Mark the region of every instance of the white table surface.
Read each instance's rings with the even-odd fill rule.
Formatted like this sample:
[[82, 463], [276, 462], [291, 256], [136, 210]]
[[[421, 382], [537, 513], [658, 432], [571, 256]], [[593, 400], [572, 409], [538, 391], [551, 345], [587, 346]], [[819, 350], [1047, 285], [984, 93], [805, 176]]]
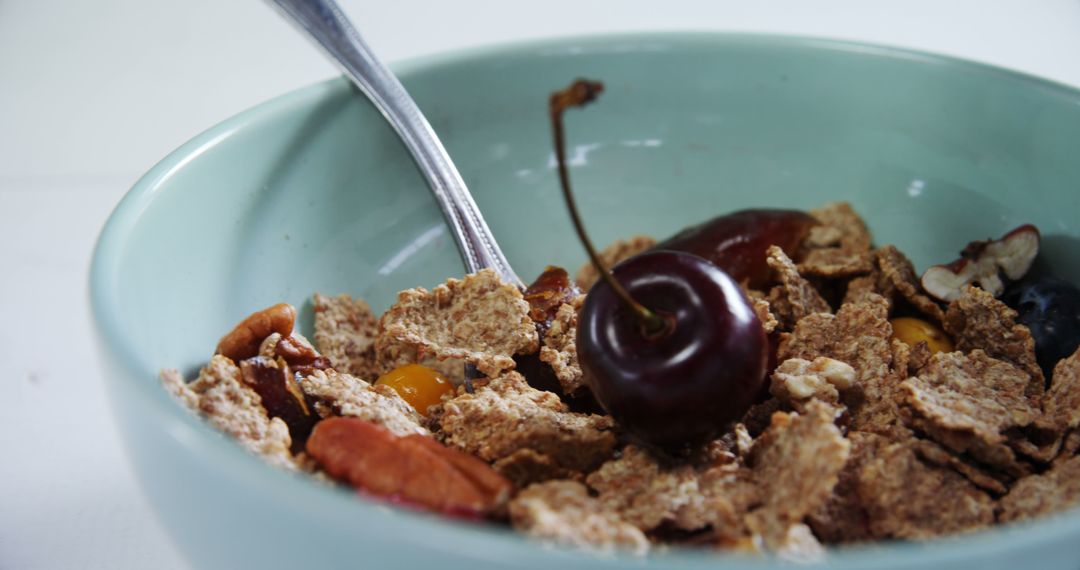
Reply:
[[[0, 569], [170, 569], [186, 567], [138, 491], [102, 394], [102, 381], [92, 343], [86, 292], [86, 277], [92, 244], [108, 213], [129, 186], [158, 159], [203, 129], [237, 112], [283, 92], [336, 74], [332, 66], [259, 1], [199, 0], [156, 2], [141, 0], [0, 0], [0, 318], [0, 363], [4, 389], [0, 407]], [[757, 31], [853, 39], [939, 52], [990, 63], [1080, 87], [1080, 0], [910, 0], [873, 2], [856, 0], [684, 1], [490, 0], [342, 2], [376, 50], [388, 61], [457, 48], [520, 39], [595, 32], [650, 30], [718, 30]]]

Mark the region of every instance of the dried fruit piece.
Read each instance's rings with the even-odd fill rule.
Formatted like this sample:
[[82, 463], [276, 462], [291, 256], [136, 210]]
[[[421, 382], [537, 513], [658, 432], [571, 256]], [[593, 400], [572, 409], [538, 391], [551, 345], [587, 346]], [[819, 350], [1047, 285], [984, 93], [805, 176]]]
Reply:
[[220, 354], [234, 361], [238, 361], [258, 355], [260, 345], [264, 339], [274, 333], [278, 333], [285, 337], [290, 335], [294, 325], [296, 314], [295, 308], [285, 303], [280, 303], [253, 313], [236, 325], [234, 329], [221, 338], [214, 353]]
[[924, 344], [931, 354], [942, 352], [950, 352], [954, 349], [951, 339], [940, 329], [927, 321], [911, 317], [898, 317], [890, 321], [893, 331], [893, 338], [901, 341], [913, 348], [920, 343]]
[[508, 506], [511, 522], [515, 529], [542, 540], [608, 553], [618, 550], [627, 550], [636, 554], [643, 554], [648, 551], [649, 541], [639, 529], [627, 523], [616, 513], [608, 509], [597, 499], [589, 496], [587, 488], [580, 483], [571, 481], [551, 481], [530, 486], [516, 496]]
[[[441, 360], [432, 354], [421, 350], [417, 347], [390, 339], [385, 336], [380, 336], [377, 341], [375, 374], [369, 377], [376, 379], [382, 373], [407, 364], [419, 364], [435, 370], [442, 374], [449, 379], [456, 385], [463, 385], [465, 378], [465, 371], [466, 363], [462, 359], [452, 358]], [[514, 358], [525, 358], [520, 356]]]
[[485, 463], [467, 454], [442, 446], [428, 437], [417, 435], [400, 437], [377, 425], [355, 418], [338, 417], [325, 420], [317, 424], [307, 443], [307, 451], [330, 476], [348, 482], [359, 490], [371, 495], [399, 500], [440, 512], [458, 515], [486, 515], [498, 511], [507, 500], [512, 489], [511, 484]]
[[816, 221], [813, 217], [802, 211], [779, 209], [748, 209], [722, 215], [697, 225], [688, 227], [655, 246], [654, 251], [665, 250], [686, 252], [707, 260], [731, 276], [734, 281], [747, 284], [751, 288], [762, 287], [768, 280], [770, 271], [766, 263], [766, 249], [774, 244], [792, 255], [797, 251]]
[[492, 269], [484, 269], [461, 280], [451, 279], [429, 292], [424, 287], [399, 292], [397, 303], [380, 318], [378, 347], [400, 343], [417, 348], [420, 357], [429, 354], [440, 360], [459, 358], [475, 365], [478, 370], [491, 377], [514, 367], [513, 355], [537, 352], [539, 343], [536, 327], [529, 315], [529, 306], [516, 286], [502, 282]]
[[542, 274], [531, 284], [527, 287], [523, 295], [525, 300], [530, 306], [529, 315], [537, 325], [542, 336], [546, 333], [551, 324], [557, 317], [557, 313], [563, 304], [572, 304], [576, 298], [582, 294], [581, 290], [575, 283], [571, 282], [565, 269], [554, 266], [548, 266]]
[[375, 386], [387, 386], [393, 389], [407, 402], [422, 415], [426, 417], [428, 413], [428, 408], [441, 402], [444, 395], [453, 391], [453, 384], [441, 374], [434, 370], [417, 364], [410, 364], [396, 368], [380, 376]]
[[996, 241], [989, 240], [970, 242], [961, 253], [961, 258], [949, 264], [932, 266], [925, 271], [921, 279], [922, 286], [931, 295], [942, 301], [953, 301], [959, 298], [970, 284], [976, 283], [984, 290], [996, 297], [1001, 295], [1005, 286], [999, 274], [1003, 273], [1011, 280], [1018, 280], [1026, 274], [1038, 253], [1041, 238], [1038, 230], [1034, 225], [1026, 224], [1012, 230]]
[[271, 417], [280, 418], [288, 426], [292, 442], [291, 449], [294, 454], [303, 450], [304, 443], [315, 424], [317, 417], [307, 404], [305, 398], [287, 363], [278, 362], [262, 356], [256, 356], [240, 362], [241, 377], [244, 383], [259, 394], [262, 405]]
[[315, 410], [322, 417], [337, 415], [354, 417], [380, 425], [397, 435], [422, 434], [430, 434], [423, 426], [423, 417], [390, 386], [373, 386], [358, 378], [332, 370], [318, 371], [299, 380], [302, 391], [310, 397], [316, 400]]
[[1066, 281], [1057, 278], [1043, 277], [1012, 284], [1002, 297], [1002, 301], [1017, 311], [1019, 323], [1029, 328], [1034, 341], [1037, 360], [1045, 375], [1049, 375], [1058, 361], [1075, 352], [1080, 344], [1080, 288]]

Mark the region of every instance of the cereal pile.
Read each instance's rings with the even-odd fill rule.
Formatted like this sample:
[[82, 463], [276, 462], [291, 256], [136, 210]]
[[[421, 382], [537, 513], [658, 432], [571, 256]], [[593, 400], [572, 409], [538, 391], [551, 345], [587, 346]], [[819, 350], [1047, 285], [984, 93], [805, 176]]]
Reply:
[[[378, 319], [361, 299], [316, 295], [314, 344], [293, 330], [295, 311], [281, 304], [252, 315], [222, 339], [209, 363], [191, 383], [172, 370], [162, 371], [164, 385], [177, 399], [273, 465], [347, 483], [365, 492], [456, 516], [497, 521], [542, 540], [600, 551], [626, 550], [641, 553], [665, 544], [757, 551], [800, 560], [822, 557], [825, 545], [888, 539], [920, 540], [1043, 515], [1080, 502], [1080, 352], [1047, 364], [1037, 354], [1031, 331], [1001, 299], [997, 271], [1014, 278], [1004, 256], [987, 261], [971, 253], [927, 288], [908, 259], [894, 246], [874, 248], [865, 224], [847, 204], [830, 204], [811, 213], [818, 221], [797, 251], [768, 248], [769, 283], [745, 291], [777, 350], [767, 394], [715, 442], [664, 452], [632, 439], [592, 400], [576, 349], [578, 312], [598, 273], [590, 266], [582, 268], [575, 284], [553, 267], [524, 293], [486, 270], [434, 288], [402, 291], [393, 306]], [[609, 265], [652, 247], [654, 240], [641, 236], [614, 244], [601, 255]], [[974, 253], [993, 252], [997, 242], [986, 242]]]

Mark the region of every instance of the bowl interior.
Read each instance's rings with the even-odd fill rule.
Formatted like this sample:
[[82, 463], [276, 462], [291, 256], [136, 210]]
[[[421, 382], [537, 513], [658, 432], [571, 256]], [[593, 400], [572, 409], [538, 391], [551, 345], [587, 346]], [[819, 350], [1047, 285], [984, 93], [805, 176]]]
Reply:
[[[1030, 221], [1043, 229], [1045, 258], [1061, 276], [1080, 282], [1079, 227], [1072, 222], [1079, 205], [1080, 94], [1059, 86], [979, 65], [908, 52], [835, 42], [744, 36], [648, 35], [554, 41], [416, 62], [401, 68], [403, 79], [448, 148], [513, 266], [528, 281], [550, 263], [574, 269], [585, 259], [570, 226], [554, 175], [546, 96], [580, 75], [604, 81], [607, 89], [597, 104], [566, 116], [571, 175], [588, 229], [597, 243], [640, 233], [661, 237], [718, 214], [745, 207], [813, 207], [830, 201], [849, 200], [866, 218], [878, 244], [893, 243], [912, 257], [918, 268], [953, 259], [963, 245]], [[104, 233], [96, 255], [91, 291], [105, 346], [132, 376], [115, 380], [150, 393], [159, 367], [176, 366], [189, 373], [206, 360], [218, 337], [248, 312], [283, 300], [301, 307], [303, 332], [310, 332], [310, 294], [345, 292], [366, 298], [377, 312], [388, 307], [398, 289], [435, 284], [462, 273], [462, 265], [433, 200], [401, 144], [375, 110], [343, 80], [334, 80], [290, 94], [239, 116], [203, 134], [156, 166], [121, 204]]]

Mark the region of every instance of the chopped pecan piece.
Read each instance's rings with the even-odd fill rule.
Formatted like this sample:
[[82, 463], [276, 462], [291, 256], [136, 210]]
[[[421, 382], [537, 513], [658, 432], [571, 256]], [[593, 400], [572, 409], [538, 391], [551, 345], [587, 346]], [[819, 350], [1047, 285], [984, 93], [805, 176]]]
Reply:
[[284, 337], [289, 335], [292, 331], [296, 316], [295, 308], [285, 303], [280, 303], [270, 307], [251, 314], [239, 323], [219, 341], [215, 353], [220, 354], [234, 361], [238, 361], [255, 356], [259, 353], [259, 348], [264, 339], [274, 333], [279, 333]]
[[458, 515], [488, 515], [498, 512], [508, 499], [512, 488], [511, 484], [484, 462], [462, 452], [445, 447], [425, 435], [396, 436], [378, 425], [355, 418], [338, 417], [325, 420], [316, 425], [307, 443], [307, 451], [330, 476], [348, 482], [359, 490], [375, 496], [398, 499], [436, 511]]

